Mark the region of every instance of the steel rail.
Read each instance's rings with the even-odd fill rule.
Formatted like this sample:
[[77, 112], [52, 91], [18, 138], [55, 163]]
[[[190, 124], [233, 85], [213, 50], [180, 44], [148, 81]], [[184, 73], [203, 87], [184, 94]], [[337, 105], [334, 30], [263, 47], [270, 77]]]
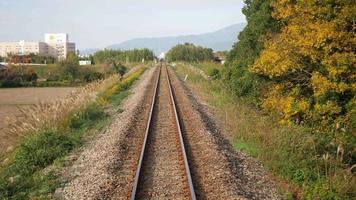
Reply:
[[[167, 82], [169, 89], [171, 99], [174, 112], [175, 118], [176, 123], [179, 136], [179, 141], [183, 158], [184, 166], [185, 170], [185, 174], [187, 178], [190, 195], [190, 199], [192, 200], [196, 200], [196, 197], [189, 167], [186, 153], [183, 140], [179, 119], [177, 112], [176, 105], [173, 93], [169, 75], [167, 67], [164, 68], [166, 68], [165, 72], [167, 76]], [[138, 187], [139, 180], [141, 169], [146, 147], [149, 130], [151, 126], [151, 122], [154, 109], [155, 101], [157, 94], [157, 90], [160, 78], [161, 71], [162, 65], [161, 65], [158, 71], [158, 75], [156, 80], [153, 98], [148, 121], [146, 128], [144, 142], [142, 147], [139, 161], [135, 177], [133, 188], [131, 194], [131, 200], [135, 200], [136, 198], [136, 194]]]
[[188, 163], [186, 152], [185, 148], [182, 134], [179, 119], [178, 114], [177, 112], [175, 100], [172, 89], [170, 78], [168, 71], [168, 67], [166, 65], [165, 69], [166, 67], [167, 80], [169, 88], [171, 98], [173, 106], [176, 122], [178, 131], [181, 149], [182, 155], [183, 153], [183, 158], [184, 162], [186, 175], [188, 180], [188, 184], [190, 193], [191, 200], [196, 200], [196, 197], [192, 180], [191, 175], [190, 169]]
[[158, 85], [160, 78], [161, 70], [162, 66], [160, 66], [158, 72], [158, 74], [156, 80], [153, 98], [152, 97], [152, 102], [150, 110], [148, 122], [146, 128], [144, 142], [142, 146], [140, 157], [134, 181], [134, 183], [131, 195], [131, 200], [135, 200], [136, 196], [136, 193], [138, 185], [139, 178], [142, 166], [143, 159], [147, 141], [149, 129], [150, 129], [153, 111], [154, 108], [157, 91]]

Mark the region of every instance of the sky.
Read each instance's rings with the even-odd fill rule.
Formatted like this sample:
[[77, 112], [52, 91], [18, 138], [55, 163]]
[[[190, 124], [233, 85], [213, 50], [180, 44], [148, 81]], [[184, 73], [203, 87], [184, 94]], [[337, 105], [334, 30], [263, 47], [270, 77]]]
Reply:
[[44, 41], [44, 33], [68, 33], [71, 41], [76, 43], [78, 49], [97, 48], [101, 48], [127, 40], [139, 37], [156, 37], [204, 33], [214, 31], [236, 23], [242, 23], [246, 21], [244, 16], [241, 11], [243, 4], [243, 0], [0, 0], [0, 41], [17, 41], [21, 40], [32, 41]]

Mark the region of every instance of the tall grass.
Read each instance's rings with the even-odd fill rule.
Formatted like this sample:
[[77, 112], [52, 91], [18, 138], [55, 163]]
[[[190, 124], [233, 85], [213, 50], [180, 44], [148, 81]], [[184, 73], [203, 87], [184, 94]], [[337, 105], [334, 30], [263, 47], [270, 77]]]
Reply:
[[68, 97], [55, 100], [49, 103], [41, 103], [28, 107], [20, 109], [21, 114], [21, 118], [16, 118], [14, 117], [10, 119], [7, 126], [0, 135], [1, 140], [0, 141], [2, 151], [4, 148], [14, 144], [19, 138], [28, 137], [30, 133], [35, 133], [41, 130], [48, 129], [59, 129], [66, 125], [68, 117], [75, 111], [85, 107], [92, 101], [97, 98], [97, 95], [106, 90], [116, 82], [118, 81], [118, 75], [111, 75], [108, 79], [96, 81], [84, 86], [75, 89]]
[[348, 134], [338, 133], [331, 131], [322, 130], [317, 127], [299, 126], [284, 126], [279, 124], [277, 119], [272, 116], [262, 112], [251, 103], [249, 99], [234, 97], [224, 89], [224, 85], [217, 81], [209, 81], [202, 77], [196, 71], [184, 65], [176, 66], [176, 70], [183, 79], [188, 73], [188, 81], [195, 87], [204, 93], [205, 100], [216, 108], [217, 114], [221, 120], [231, 133], [231, 142], [234, 147], [255, 157], [263, 163], [274, 175], [277, 180], [283, 180], [279, 183], [289, 182], [289, 186], [285, 198], [316, 199], [354, 199], [356, 195], [356, 178], [354, 175], [356, 167], [354, 158], [355, 156], [355, 137], [347, 137]]
[[[71, 100], [65, 100], [57, 101], [47, 105], [43, 104], [30, 111], [37, 113], [41, 111], [45, 113], [36, 115], [27, 122], [34, 124], [28, 128], [18, 129], [24, 131], [25, 137], [16, 134], [17, 140], [20, 136], [22, 139], [17, 145], [8, 162], [0, 168], [0, 199], [51, 199], [53, 193], [60, 185], [60, 169], [66, 156], [75, 149], [81, 146], [91, 133], [98, 133], [108, 123], [115, 112], [111, 112], [112, 107], [119, 104], [128, 95], [127, 91], [140, 76], [144, 72], [146, 68], [139, 68], [128, 75], [121, 81], [115, 76], [84, 88], [79, 88], [81, 93], [70, 95]], [[56, 116], [48, 116], [49, 119], [45, 119], [45, 114], [51, 114], [50, 110], [56, 112]], [[38, 123], [37, 119], [46, 120], [47, 124]]]

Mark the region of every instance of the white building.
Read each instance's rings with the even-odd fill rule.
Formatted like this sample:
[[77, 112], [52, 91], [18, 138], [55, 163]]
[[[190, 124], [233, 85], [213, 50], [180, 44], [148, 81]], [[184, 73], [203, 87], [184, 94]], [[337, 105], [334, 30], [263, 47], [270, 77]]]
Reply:
[[69, 42], [68, 34], [60, 33], [62, 34], [45, 34], [45, 42], [27, 42], [23, 41], [15, 42], [0, 42], [0, 57], [6, 57], [10, 54], [19, 55], [28, 55], [32, 53], [37, 55], [50, 56], [55, 58], [59, 60], [65, 59], [68, 53], [71, 52], [75, 53], [76, 49], [75, 48], [75, 43]]
[[64, 59], [66, 58], [67, 54], [71, 52], [75, 53], [76, 49], [75, 48], [75, 43], [73, 43], [69, 42], [69, 39], [68, 34], [62, 33], [56, 34], [46, 33], [45, 36], [45, 42], [48, 46], [48, 55], [54, 57], [58, 58], [59, 60]]
[[80, 60], [79, 63], [79, 65], [83, 66], [90, 65], [92, 64], [90, 60]]
[[40, 55], [42, 55], [46, 54], [47, 49], [47, 45], [45, 43], [41, 42], [26, 42], [22, 40], [18, 42], [0, 42], [0, 56], [3, 57], [7, 57], [8, 54], [21, 55], [27, 55], [32, 53]]

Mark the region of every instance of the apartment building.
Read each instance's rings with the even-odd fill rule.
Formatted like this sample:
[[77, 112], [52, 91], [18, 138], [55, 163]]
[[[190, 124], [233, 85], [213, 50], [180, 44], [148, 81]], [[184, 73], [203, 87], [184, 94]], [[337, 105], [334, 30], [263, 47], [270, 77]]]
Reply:
[[22, 40], [18, 42], [0, 42], [0, 57], [6, 57], [11, 54], [14, 55], [28, 55], [32, 53], [38, 55], [46, 56], [50, 56], [55, 58], [59, 60], [65, 59], [68, 53], [71, 52], [75, 53], [76, 51], [75, 47], [75, 43], [69, 42], [68, 34], [62, 33], [56, 34], [47, 33], [45, 36], [45, 42], [28, 42]]
[[45, 36], [45, 43], [47, 44], [48, 48], [47, 55], [50, 56], [58, 58], [59, 60], [64, 59], [65, 59], [68, 53], [71, 52], [75, 53], [76, 51], [75, 47], [75, 43], [73, 43], [69, 42], [69, 39], [68, 34], [63, 33], [55, 34], [50, 33], [46, 33]]
[[46, 54], [47, 49], [47, 45], [45, 43], [41, 42], [26, 42], [22, 40], [23, 41], [15, 42], [0, 42], [0, 56], [3, 57], [7, 57], [8, 54], [19, 55], [27, 55], [32, 53], [40, 55], [42, 55]]

